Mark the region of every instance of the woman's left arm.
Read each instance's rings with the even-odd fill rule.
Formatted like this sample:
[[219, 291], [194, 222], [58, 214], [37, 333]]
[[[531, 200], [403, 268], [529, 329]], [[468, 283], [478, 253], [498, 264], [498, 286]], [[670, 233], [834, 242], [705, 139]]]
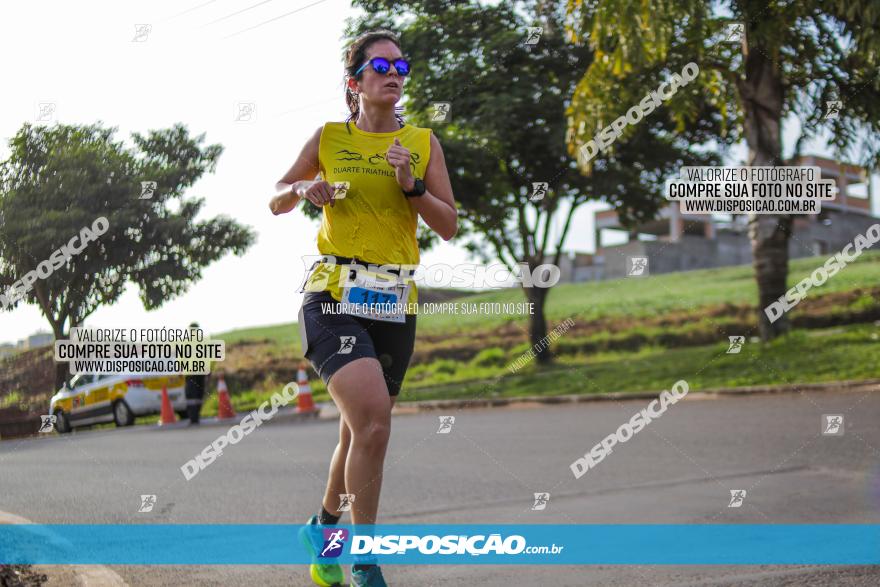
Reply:
[[423, 180], [427, 191], [421, 196], [408, 199], [427, 225], [446, 241], [450, 240], [457, 233], [457, 211], [443, 151], [437, 138], [432, 132], [430, 156], [425, 175]]

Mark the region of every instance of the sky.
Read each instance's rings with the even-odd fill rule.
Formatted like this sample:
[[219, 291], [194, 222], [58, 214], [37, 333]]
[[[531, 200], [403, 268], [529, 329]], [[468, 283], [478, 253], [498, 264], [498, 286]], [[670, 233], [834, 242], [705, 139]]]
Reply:
[[[195, 319], [209, 332], [295, 321], [302, 296], [297, 292], [305, 272], [300, 257], [316, 253], [317, 223], [296, 212], [274, 217], [267, 207], [277, 181], [292, 164], [304, 143], [324, 121], [343, 120], [347, 114], [343, 96], [342, 41], [345, 18], [356, 14], [348, 0], [274, 0], [94, 1], [74, 2], [39, 0], [0, 4], [0, 38], [7, 84], [0, 116], [0, 160], [8, 155], [7, 143], [25, 121], [35, 121], [39, 103], [54, 103], [53, 119], [70, 125], [99, 122], [118, 127], [118, 138], [183, 122], [193, 135], [206, 133], [206, 144], [221, 143], [225, 148], [215, 173], [206, 175], [187, 194], [205, 199], [202, 217], [225, 214], [254, 229], [258, 240], [241, 258], [229, 255], [206, 268], [201, 279], [188, 292], [153, 311], [145, 311], [132, 284], [115, 304], [98, 309], [85, 323], [93, 327], [184, 327]], [[19, 305], [14, 312], [0, 312], [0, 343], [13, 342], [50, 326], [35, 305]], [[591, 203], [576, 212], [565, 250], [594, 251], [591, 211], [607, 206]], [[422, 255], [422, 264], [474, 261], [460, 243], [442, 243]], [[239, 103], [254, 104], [255, 115], [251, 121], [236, 121]], [[815, 144], [805, 152], [827, 155], [827, 150]]]

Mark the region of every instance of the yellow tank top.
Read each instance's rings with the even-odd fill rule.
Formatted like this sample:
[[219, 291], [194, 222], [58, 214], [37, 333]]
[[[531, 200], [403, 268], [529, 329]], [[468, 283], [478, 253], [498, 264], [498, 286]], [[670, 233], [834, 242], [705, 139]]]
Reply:
[[[367, 263], [412, 265], [419, 264], [419, 250], [416, 235], [418, 214], [396, 181], [394, 169], [385, 159], [385, 154], [396, 138], [411, 152], [410, 166], [414, 177], [424, 178], [430, 155], [431, 129], [405, 125], [397, 131], [382, 133], [365, 132], [353, 123], [328, 122], [322, 130], [319, 149], [319, 168], [324, 180], [330, 183], [349, 182], [345, 198], [336, 200], [333, 206], [325, 205], [317, 238], [319, 254], [355, 258]], [[342, 294], [339, 282], [339, 267], [318, 266], [306, 286], [306, 291], [327, 290], [335, 300], [341, 300]], [[417, 288], [412, 283], [408, 303], [417, 303]], [[315, 287], [314, 278], [322, 274], [325, 287]], [[332, 273], [327, 280], [328, 269]]]

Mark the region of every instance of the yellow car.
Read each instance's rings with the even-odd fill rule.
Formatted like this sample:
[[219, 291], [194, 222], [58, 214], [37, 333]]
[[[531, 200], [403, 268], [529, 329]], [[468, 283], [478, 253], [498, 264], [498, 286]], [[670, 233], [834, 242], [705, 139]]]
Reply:
[[166, 386], [173, 409], [180, 415], [186, 412], [186, 400], [184, 394], [184, 377], [180, 375], [160, 376], [121, 374], [80, 374], [73, 377], [67, 386], [58, 391], [50, 400], [50, 414], [56, 415], [55, 426], [58, 433], [68, 433], [75, 427], [115, 421], [116, 426], [130, 426], [137, 416], [159, 413], [161, 409], [161, 391]]

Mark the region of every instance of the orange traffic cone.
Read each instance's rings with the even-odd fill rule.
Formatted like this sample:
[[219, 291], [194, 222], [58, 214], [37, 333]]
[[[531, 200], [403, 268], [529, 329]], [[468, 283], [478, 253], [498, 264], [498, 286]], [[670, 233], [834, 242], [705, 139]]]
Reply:
[[224, 377], [221, 374], [218, 379], [217, 389], [218, 391], [218, 411], [217, 418], [218, 420], [235, 418], [236, 414], [232, 406]]
[[305, 362], [301, 362], [297, 372], [297, 383], [299, 388], [299, 392], [297, 398], [297, 413], [315, 413], [317, 409], [314, 403], [310, 386], [308, 382], [308, 377], [306, 371], [306, 366]]
[[171, 424], [175, 423], [177, 419], [169, 398], [167, 390], [167, 386], [163, 386], [162, 390], [161, 411], [159, 425]]

